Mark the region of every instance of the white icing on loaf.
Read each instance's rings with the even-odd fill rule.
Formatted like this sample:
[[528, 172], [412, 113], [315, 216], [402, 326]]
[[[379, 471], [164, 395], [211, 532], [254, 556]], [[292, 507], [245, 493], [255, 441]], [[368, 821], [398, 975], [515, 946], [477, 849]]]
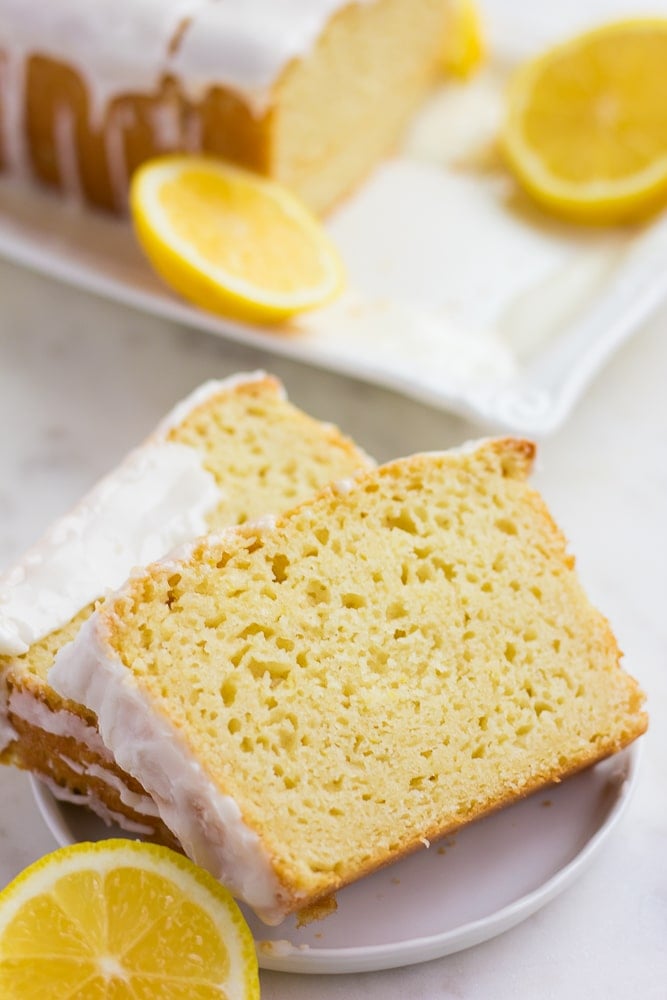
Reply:
[[[61, 0], [40, 5], [39, 12], [24, 0], [0, 0], [0, 46], [11, 59], [14, 68], [18, 68], [30, 54], [40, 54], [65, 63], [78, 71], [86, 84], [90, 105], [91, 120], [98, 125], [109, 102], [122, 93], [152, 93], [168, 68], [170, 46], [185, 20], [195, 17], [201, 8], [209, 5], [213, 0], [124, 0]], [[20, 88], [11, 88], [16, 91], [13, 96], [20, 101]]]
[[156, 805], [149, 796], [131, 791], [116, 773], [96, 764], [84, 765], [84, 773], [93, 778], [97, 778], [117, 791], [122, 803], [136, 812], [148, 817], [156, 817], [160, 815]]
[[[271, 88], [291, 61], [307, 55], [336, 11], [352, 3], [370, 3], [378, 0], [226, 0], [54, 0], [40, 5], [39, 13], [27, 0], [0, 0], [0, 34], [3, 147], [7, 166], [16, 171], [26, 171], [26, 157], [24, 119], [26, 61], [35, 53], [66, 64], [77, 71], [86, 86], [90, 126], [105, 131], [112, 186], [118, 208], [124, 200], [125, 156], [122, 147], [122, 122], [108, 119], [111, 103], [120, 96], [134, 94], [155, 95], [166, 77], [176, 77], [183, 95], [197, 103], [212, 87], [220, 85], [239, 93], [254, 112], [261, 115], [271, 103]], [[193, 135], [182, 136], [176, 119], [169, 120], [154, 121], [158, 148], [201, 148]], [[69, 124], [64, 120], [57, 122], [59, 167], [66, 175], [64, 187], [74, 189], [76, 174], [72, 167], [73, 159], [63, 143]]]
[[64, 754], [58, 754], [59, 759], [72, 771], [76, 774], [83, 775], [98, 779], [117, 791], [121, 802], [137, 813], [149, 817], [159, 816], [158, 810], [150, 797], [131, 791], [116, 772], [97, 764], [92, 764], [76, 761]]
[[78, 199], [82, 197], [82, 186], [78, 159], [76, 149], [76, 124], [74, 115], [70, 107], [63, 105], [56, 110], [54, 117], [54, 142], [62, 188], [64, 193]]
[[204, 469], [200, 453], [194, 448], [166, 440], [169, 430], [182, 421], [188, 413], [214, 395], [266, 377], [262, 371], [209, 382], [194, 391], [165, 417], [150, 440], [130, 454], [118, 468], [100, 482], [71, 512], [55, 522], [38, 544], [0, 579], [0, 656], [25, 654], [31, 644], [70, 621], [83, 607], [122, 584], [134, 567], [148, 564], [206, 531], [206, 515], [224, 498], [212, 475]]
[[94, 613], [82, 627], [75, 641], [60, 651], [49, 674], [49, 682], [58, 693], [88, 706], [97, 713], [99, 730], [105, 743], [121, 768], [137, 778], [153, 799], [165, 824], [178, 838], [187, 855], [222, 881], [234, 895], [246, 901], [268, 924], [279, 923], [284, 915], [280, 886], [268, 855], [255, 832], [245, 824], [235, 800], [221, 792], [197, 763], [181, 733], [165, 718], [153, 712], [135, 681], [119, 660], [108, 655], [98, 633], [98, 615]]
[[45, 785], [57, 800], [87, 807], [94, 812], [109, 826], [115, 823], [128, 832], [146, 836], [153, 835], [155, 831], [152, 826], [131, 820], [125, 815], [109, 809], [95, 796], [91, 793], [82, 793], [74, 792], [57, 784], [54, 780], [43, 774], [34, 775]]
[[7, 682], [5, 677], [0, 669], [0, 752], [8, 746], [17, 738], [17, 733], [9, 721], [8, 712], [9, 712]]
[[[113, 757], [103, 742], [96, 728], [77, 715], [65, 709], [53, 710], [26, 691], [13, 691], [10, 696], [8, 706], [12, 715], [22, 719], [34, 727], [56, 736], [71, 738], [96, 755], [101, 763], [90, 763], [83, 761], [75, 761], [63, 754], [59, 755], [67, 766], [77, 774], [95, 777], [112, 787], [117, 791], [122, 802], [136, 812], [152, 818], [158, 815], [157, 807], [147, 795], [131, 791], [119, 775], [107, 767], [102, 766], [102, 761], [113, 765]], [[62, 793], [56, 796], [62, 798]]]
[[82, 608], [125, 580], [134, 565], [144, 565], [161, 556], [172, 547], [205, 531], [205, 516], [222, 498], [212, 475], [203, 469], [200, 456], [194, 449], [170, 442], [160, 442], [137, 450], [68, 514], [55, 523], [42, 539], [6, 576], [0, 585], [0, 654], [23, 654], [38, 639], [63, 626]]
[[214, 1], [202, 5], [188, 27], [169, 65], [191, 98], [197, 100], [216, 82], [242, 94], [257, 114], [263, 112], [269, 103], [271, 88], [291, 61], [305, 56], [311, 51], [332, 16], [340, 9], [353, 3], [371, 3], [377, 0], [279, 0], [225, 0], [219, 3]]
[[112, 761], [112, 756], [104, 744], [96, 728], [85, 721], [82, 717], [64, 709], [53, 710], [47, 705], [26, 691], [16, 690], [9, 695], [9, 709], [14, 716], [22, 719], [30, 725], [56, 736], [72, 738], [103, 759]]

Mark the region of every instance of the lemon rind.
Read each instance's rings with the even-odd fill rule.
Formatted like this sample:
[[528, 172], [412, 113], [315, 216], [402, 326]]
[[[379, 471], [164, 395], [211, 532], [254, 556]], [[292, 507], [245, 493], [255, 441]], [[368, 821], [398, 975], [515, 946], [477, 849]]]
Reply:
[[667, 155], [656, 159], [648, 166], [619, 180], [601, 178], [585, 182], [568, 182], [552, 171], [532, 145], [525, 141], [522, 122], [526, 109], [530, 104], [529, 96], [533, 83], [550, 63], [600, 37], [626, 33], [630, 30], [658, 30], [667, 34], [667, 18], [649, 16], [623, 19], [587, 31], [556, 45], [519, 68], [509, 82], [506, 98], [508, 111], [501, 133], [501, 146], [507, 161], [520, 183], [537, 202], [566, 216], [585, 222], [610, 223], [639, 221], [660, 206], [667, 198]]
[[[317, 222], [287, 191], [269, 180], [253, 176], [252, 183], [260, 188], [312, 238], [313, 249], [318, 255], [324, 276], [323, 280], [296, 293], [271, 291], [234, 276], [224, 269], [213, 267], [184, 240], [175, 237], [159, 200], [159, 191], [162, 184], [176, 177], [182, 169], [222, 170], [225, 177], [234, 176], [242, 183], [248, 183], [247, 172], [228, 164], [221, 165], [210, 157], [168, 156], [153, 160], [138, 170], [132, 181], [131, 200], [138, 239], [155, 267], [167, 281], [185, 296], [196, 302], [197, 298], [209, 301], [198, 303], [213, 308], [216, 300], [239, 313], [258, 312], [283, 316], [324, 304], [336, 295], [343, 283], [344, 268], [337, 251]], [[187, 291], [192, 283], [201, 285], [208, 282], [208, 290], [193, 298]], [[181, 270], [181, 281], [175, 272]]]

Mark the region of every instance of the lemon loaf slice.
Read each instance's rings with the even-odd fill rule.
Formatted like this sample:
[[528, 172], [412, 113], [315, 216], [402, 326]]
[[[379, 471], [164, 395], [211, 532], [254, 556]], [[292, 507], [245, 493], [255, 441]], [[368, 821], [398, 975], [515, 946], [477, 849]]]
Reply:
[[619, 667], [619, 651], [607, 621], [586, 599], [560, 533], [539, 495], [526, 483], [534, 446], [504, 438], [449, 453], [417, 455], [341, 482], [276, 520], [234, 529], [195, 543], [182, 557], [159, 562], [138, 575], [85, 624], [76, 642], [61, 652], [49, 677], [61, 694], [80, 699], [98, 713], [102, 738], [119, 763], [146, 786], [166, 823], [191, 857], [208, 868], [270, 923], [309, 904], [424, 843], [620, 750], [645, 730], [646, 720], [637, 683]]
[[53, 0], [38, 7], [23, 0], [0, 0], [0, 166], [18, 174], [29, 174], [69, 194], [117, 211], [125, 209], [129, 176], [142, 161], [164, 152], [203, 152], [224, 157], [288, 185], [316, 210], [324, 210], [355, 186], [379, 159], [392, 150], [407, 120], [445, 66], [455, 0], [121, 0]]
[[154, 805], [138, 783], [117, 768], [97, 733], [94, 715], [78, 704], [64, 701], [48, 686], [47, 673], [60, 646], [72, 639], [93, 609], [95, 601], [122, 584], [134, 567], [148, 563], [203, 532], [290, 507], [330, 481], [369, 464], [369, 460], [333, 427], [310, 418], [289, 403], [278, 380], [259, 373], [208, 383], [177, 406], [150, 438], [105, 479], [69, 514], [57, 522], [27, 555], [0, 580], [0, 759], [35, 772], [61, 797], [88, 804], [107, 819], [115, 819], [128, 829], [170, 840]]

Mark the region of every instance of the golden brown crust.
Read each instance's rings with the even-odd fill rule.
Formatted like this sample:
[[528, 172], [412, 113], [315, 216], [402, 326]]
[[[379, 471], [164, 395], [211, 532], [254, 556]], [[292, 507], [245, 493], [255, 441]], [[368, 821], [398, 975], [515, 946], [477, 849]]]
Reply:
[[292, 894], [289, 908], [286, 912], [299, 914], [300, 925], [325, 917], [336, 908], [334, 893], [357, 880], [403, 860], [421, 850], [426, 849], [445, 837], [455, 833], [474, 822], [480, 821], [536, 793], [547, 789], [598, 763], [627, 747], [648, 729], [648, 716], [643, 712], [639, 717], [637, 726], [623, 740], [615, 742], [560, 771], [556, 771], [544, 776], [538, 775], [528, 784], [488, 803], [481, 803], [460, 819], [446, 824], [433, 826], [391, 855], [377, 856], [350, 879], [341, 879], [320, 894], [316, 894], [305, 900]]
[[[156, 95], [127, 94], [116, 98], [107, 110], [104, 121], [95, 126], [85, 81], [73, 67], [41, 55], [33, 55], [26, 62], [26, 119], [27, 149], [32, 168], [37, 178], [47, 185], [65, 190], [69, 181], [61, 172], [55, 123], [57, 115], [67, 114], [71, 119], [76, 142], [77, 176], [84, 197], [93, 204], [112, 211], [124, 211], [124, 183], [119, 186], [119, 178], [129, 178], [137, 167], [150, 158], [163, 152], [152, 122], [162, 111], [173, 115], [181, 141], [169, 149], [174, 152], [188, 152], [187, 135], [192, 133], [192, 120], [201, 136], [200, 151], [220, 156], [262, 173], [269, 173], [269, 118], [254, 115], [237, 95], [222, 88], [213, 88], [198, 105], [185, 101], [174, 79], [164, 78]], [[109, 153], [109, 135], [117, 131], [124, 162], [116, 177]]]
[[[494, 466], [504, 477], [526, 479], [530, 473], [536, 452], [536, 445], [529, 440], [508, 437], [483, 440], [478, 453], [479, 459], [490, 471]], [[261, 535], [262, 527], [250, 522], [225, 529], [223, 536], [213, 533], [197, 542], [192, 551], [192, 558], [207, 560], [220, 557], [239, 548], [251, 547]], [[402, 476], [408, 462], [417, 474], [431, 461], [429, 454], [419, 454], [389, 462], [379, 468], [361, 467], [350, 477], [361, 486], [377, 477], [388, 478]], [[281, 526], [287, 518], [292, 518], [319, 498], [336, 497], [347, 491], [347, 482], [340, 483], [334, 482], [323, 487], [312, 496], [295, 505], [287, 512], [276, 517], [276, 526]], [[540, 495], [534, 490], [532, 500], [565, 546], [564, 537], [555, 523]], [[142, 579], [129, 581], [119, 598], [124, 604], [125, 594], [135, 594], [134, 585], [142, 586]], [[443, 460], [456, 462], [458, 449], [441, 452]], [[351, 448], [356, 450], [354, 443], [343, 438]], [[160, 576], [160, 568], [156, 563], [155, 575]]]

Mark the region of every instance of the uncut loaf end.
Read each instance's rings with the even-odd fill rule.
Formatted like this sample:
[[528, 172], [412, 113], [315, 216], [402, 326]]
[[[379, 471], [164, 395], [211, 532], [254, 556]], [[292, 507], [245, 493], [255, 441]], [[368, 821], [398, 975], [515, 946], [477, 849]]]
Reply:
[[140, 164], [165, 152], [201, 153], [226, 159], [287, 185], [315, 211], [325, 211], [354, 189], [375, 165], [392, 151], [414, 112], [445, 70], [446, 57], [458, 41], [456, 0], [226, 0], [56, 0], [39, 6], [15, 0], [0, 0], [0, 103], [0, 170], [35, 178], [69, 196], [120, 212], [126, 211], [129, 179]]
[[454, 452], [412, 456], [337, 485], [271, 523], [237, 528], [195, 544], [183, 559], [161, 562], [136, 577], [87, 624], [74, 645], [62, 652], [50, 676], [55, 687], [98, 712], [101, 734], [118, 761], [151, 792], [163, 818], [187, 851], [272, 924], [432, 839], [620, 750], [644, 731], [643, 695], [619, 665], [619, 650], [607, 621], [588, 601], [575, 574], [573, 560], [542, 499], [526, 482], [534, 450], [529, 442], [499, 438]]

